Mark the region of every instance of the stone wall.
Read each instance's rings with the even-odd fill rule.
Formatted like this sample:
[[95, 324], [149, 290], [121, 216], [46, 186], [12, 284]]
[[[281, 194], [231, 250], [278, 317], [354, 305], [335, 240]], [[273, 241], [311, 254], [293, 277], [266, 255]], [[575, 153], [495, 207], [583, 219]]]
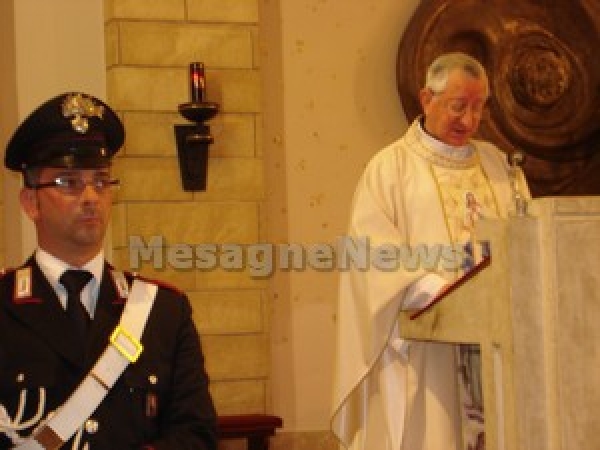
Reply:
[[[138, 261], [129, 252], [129, 238], [136, 235], [147, 245], [157, 235], [170, 247], [176, 244], [248, 244], [264, 240], [263, 200], [264, 185], [260, 135], [261, 112], [257, 39], [258, 16], [256, 0], [105, 0], [107, 91], [108, 102], [123, 116], [127, 134], [126, 142], [115, 169], [123, 184], [114, 207], [113, 224], [113, 244], [116, 264], [125, 269]], [[220, 414], [268, 412], [269, 341], [265, 281], [253, 278], [245, 271], [177, 269], [164, 258], [162, 267], [154, 267], [157, 261], [154, 257], [143, 263], [139, 272], [169, 282], [186, 291], [193, 305], [196, 322], [201, 333], [216, 406]], [[214, 140], [210, 153], [206, 192], [185, 192], [181, 185], [173, 125], [187, 122], [176, 113], [178, 105], [189, 101], [188, 64], [195, 61], [204, 62], [207, 85], [207, 100], [220, 103], [221, 113], [209, 123]]]

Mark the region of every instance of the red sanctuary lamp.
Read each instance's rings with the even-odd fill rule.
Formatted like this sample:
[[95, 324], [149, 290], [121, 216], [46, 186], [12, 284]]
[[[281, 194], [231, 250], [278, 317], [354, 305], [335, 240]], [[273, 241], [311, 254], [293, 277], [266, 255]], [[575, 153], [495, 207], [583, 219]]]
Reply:
[[208, 154], [209, 145], [213, 143], [214, 139], [210, 132], [210, 127], [204, 123], [212, 118], [218, 113], [219, 107], [217, 103], [206, 101], [206, 80], [203, 62], [194, 62], [189, 65], [190, 102], [179, 105], [178, 110], [181, 116], [195, 124], [191, 125], [175, 125], [175, 133], [183, 190], [188, 191], [202, 191], [206, 190]]
[[197, 62], [190, 64], [190, 95], [192, 104], [196, 103], [200, 103], [204, 100], [206, 85], [204, 69], [203, 63]]

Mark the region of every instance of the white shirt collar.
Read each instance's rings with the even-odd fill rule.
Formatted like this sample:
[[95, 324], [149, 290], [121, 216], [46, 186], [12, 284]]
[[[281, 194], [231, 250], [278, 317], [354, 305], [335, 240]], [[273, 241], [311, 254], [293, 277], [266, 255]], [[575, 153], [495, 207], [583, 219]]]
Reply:
[[66, 292], [63, 286], [60, 284], [59, 279], [65, 270], [72, 269], [86, 270], [92, 273], [93, 277], [83, 290], [81, 296], [83, 303], [91, 317], [93, 317], [97, 300], [98, 292], [104, 267], [104, 254], [102, 250], [91, 260], [82, 267], [73, 267], [40, 248], [37, 248], [34, 255], [37, 263], [42, 272], [57, 294], [63, 307], [66, 308]]
[[425, 131], [420, 120], [417, 122], [422, 141], [432, 150], [442, 154], [444, 156], [454, 159], [467, 159], [473, 156], [474, 149], [471, 144], [457, 147], [449, 145], [435, 138]]

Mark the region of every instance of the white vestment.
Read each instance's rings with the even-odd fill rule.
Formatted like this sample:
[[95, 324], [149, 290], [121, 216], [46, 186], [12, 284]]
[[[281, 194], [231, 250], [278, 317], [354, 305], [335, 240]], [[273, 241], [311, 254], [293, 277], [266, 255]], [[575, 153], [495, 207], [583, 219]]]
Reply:
[[[353, 450], [458, 450], [460, 432], [457, 428], [458, 403], [454, 346], [440, 343], [406, 342], [399, 338], [397, 317], [400, 309], [408, 304], [423, 304], [423, 298], [416, 298], [422, 290], [436, 292], [440, 286], [428, 290], [427, 283], [432, 271], [421, 267], [416, 269], [402, 266], [397, 270], [356, 270], [341, 271], [338, 313], [338, 331], [333, 406], [332, 429], [344, 447]], [[457, 177], [476, 166], [495, 202], [495, 216], [506, 217], [512, 202], [506, 155], [489, 143], [472, 140], [470, 146], [474, 151], [467, 170], [457, 161], [432, 151], [416, 120], [403, 137], [375, 155], [369, 163], [356, 189], [348, 236], [357, 239], [368, 237], [371, 249], [387, 243], [400, 247], [424, 246], [428, 248], [454, 245], [447, 209], [452, 200], [443, 196], [439, 180], [447, 175]], [[450, 280], [458, 275], [438, 270], [435, 277]], [[520, 182], [525, 195], [529, 196], [523, 177], [519, 171]]]

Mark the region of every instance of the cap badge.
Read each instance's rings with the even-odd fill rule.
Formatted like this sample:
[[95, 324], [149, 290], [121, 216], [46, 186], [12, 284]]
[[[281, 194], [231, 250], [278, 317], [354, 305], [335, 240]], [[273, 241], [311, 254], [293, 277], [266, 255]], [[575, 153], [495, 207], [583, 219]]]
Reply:
[[83, 134], [87, 132], [89, 128], [89, 124], [87, 118], [96, 117], [102, 118], [104, 111], [104, 107], [94, 103], [93, 99], [80, 93], [68, 95], [65, 99], [62, 106], [62, 113], [65, 118], [71, 118], [71, 125], [76, 132]]

